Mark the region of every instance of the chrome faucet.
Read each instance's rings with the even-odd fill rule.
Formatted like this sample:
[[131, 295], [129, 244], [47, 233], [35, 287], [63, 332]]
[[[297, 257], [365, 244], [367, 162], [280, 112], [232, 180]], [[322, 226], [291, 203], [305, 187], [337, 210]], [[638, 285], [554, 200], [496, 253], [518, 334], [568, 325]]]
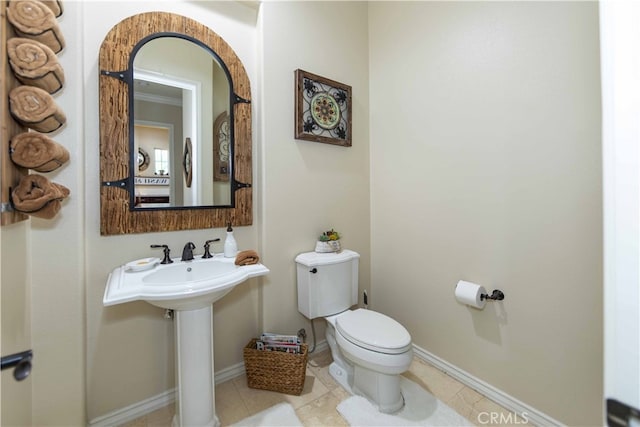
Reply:
[[194, 243], [190, 242], [189, 242], [184, 246], [181, 261], [190, 261], [194, 259], [193, 254], [193, 249], [195, 249], [195, 247]]

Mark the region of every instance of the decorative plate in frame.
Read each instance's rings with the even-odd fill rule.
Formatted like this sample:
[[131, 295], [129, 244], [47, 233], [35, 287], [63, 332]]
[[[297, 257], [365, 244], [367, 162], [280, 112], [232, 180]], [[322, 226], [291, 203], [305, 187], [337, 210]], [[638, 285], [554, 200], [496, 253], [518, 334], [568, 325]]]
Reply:
[[346, 85], [299, 69], [295, 71], [296, 89], [295, 112], [295, 138], [305, 140], [344, 146], [352, 146], [351, 99], [351, 86]]
[[148, 167], [150, 163], [150, 157], [148, 153], [143, 149], [142, 148], [138, 148], [138, 155], [137, 157], [138, 169], [140, 172], [145, 171]]
[[188, 136], [185, 141], [184, 153], [183, 160], [183, 168], [185, 179], [185, 183], [187, 188], [191, 188], [193, 172], [192, 170], [193, 166], [192, 155], [192, 145], [191, 141]]

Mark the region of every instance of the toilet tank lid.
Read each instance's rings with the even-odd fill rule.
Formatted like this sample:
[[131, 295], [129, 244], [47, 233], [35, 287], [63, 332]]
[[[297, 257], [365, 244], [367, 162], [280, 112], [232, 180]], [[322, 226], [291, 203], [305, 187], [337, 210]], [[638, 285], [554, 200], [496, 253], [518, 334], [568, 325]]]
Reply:
[[358, 258], [361, 256], [355, 251], [344, 249], [337, 253], [334, 252], [328, 253], [308, 252], [299, 254], [295, 259], [295, 263], [301, 264], [307, 267], [311, 267], [334, 264], [343, 262]]

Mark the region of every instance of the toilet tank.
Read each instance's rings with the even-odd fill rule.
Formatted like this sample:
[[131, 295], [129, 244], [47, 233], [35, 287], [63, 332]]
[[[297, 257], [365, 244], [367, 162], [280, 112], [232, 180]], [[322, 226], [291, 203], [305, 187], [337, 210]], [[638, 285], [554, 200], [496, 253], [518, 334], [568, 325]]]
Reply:
[[348, 309], [358, 302], [358, 274], [359, 254], [353, 251], [345, 249], [338, 253], [322, 253], [310, 252], [299, 254], [295, 259], [297, 267], [298, 310], [309, 319], [337, 314]]

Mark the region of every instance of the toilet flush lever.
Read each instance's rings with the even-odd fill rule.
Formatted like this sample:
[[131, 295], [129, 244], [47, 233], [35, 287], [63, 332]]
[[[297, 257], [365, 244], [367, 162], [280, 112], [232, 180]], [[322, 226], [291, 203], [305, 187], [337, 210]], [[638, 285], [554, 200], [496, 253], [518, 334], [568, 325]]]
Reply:
[[314, 268], [308, 271], [311, 273], [316, 274], [318, 270], [316, 270], [318, 269], [314, 267]]

